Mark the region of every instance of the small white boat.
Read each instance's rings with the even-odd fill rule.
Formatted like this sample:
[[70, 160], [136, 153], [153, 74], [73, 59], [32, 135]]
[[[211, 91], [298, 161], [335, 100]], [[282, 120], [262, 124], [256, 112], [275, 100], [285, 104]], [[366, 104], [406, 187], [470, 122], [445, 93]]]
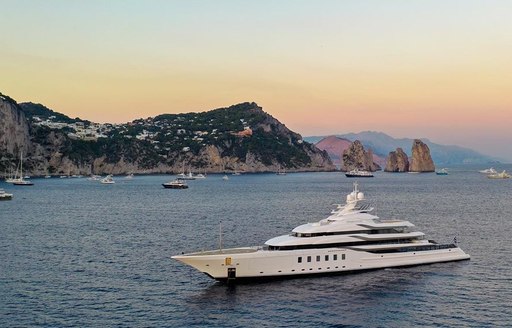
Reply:
[[92, 181], [97, 181], [101, 179], [101, 176], [97, 175], [91, 175], [91, 176], [87, 178], [87, 180]]
[[182, 173], [178, 174], [178, 179], [185, 180], [194, 180], [197, 178], [192, 174], [193, 173], [189, 171], [189, 173], [188, 174]]
[[496, 173], [487, 175], [488, 178], [493, 179], [507, 179], [512, 177], [510, 174], [509, 174], [504, 170], [500, 173]]
[[115, 182], [112, 175], [107, 175], [107, 176], [99, 181], [103, 184], [115, 184]]
[[133, 179], [134, 176], [133, 173], [131, 173], [129, 174], [123, 178], [127, 179]]
[[194, 176], [196, 177], [194, 178], [199, 179], [205, 179], [206, 177], [206, 176], [200, 173]]
[[47, 179], [51, 178], [51, 175], [45, 175], [44, 178]]
[[281, 167], [280, 165], [279, 168], [277, 172], [276, 171], [276, 175], [286, 175], [286, 170], [282, 168]]
[[363, 170], [355, 169], [345, 173], [346, 177], [352, 178], [355, 177], [363, 177], [365, 178], [369, 177], [373, 177], [373, 175], [371, 172]]
[[7, 193], [2, 189], [0, 189], [0, 201], [8, 200], [12, 200], [13, 194]]
[[438, 171], [436, 171], [436, 175], [448, 175], [448, 170], [445, 168], [442, 169]]
[[226, 175], [225, 175], [221, 178], [225, 181], [229, 180], [229, 177]]
[[492, 167], [488, 169], [480, 170], [479, 172], [483, 174], [495, 174], [498, 172], [493, 168]]

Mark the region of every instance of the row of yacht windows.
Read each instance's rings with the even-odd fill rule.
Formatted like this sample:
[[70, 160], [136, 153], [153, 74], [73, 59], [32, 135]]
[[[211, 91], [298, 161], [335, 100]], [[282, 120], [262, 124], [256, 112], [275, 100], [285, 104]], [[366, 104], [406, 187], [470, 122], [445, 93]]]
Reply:
[[[335, 261], [336, 261], [339, 259], [338, 254], [333, 254], [332, 256], [332, 260]], [[324, 257], [324, 261], [330, 261], [331, 258], [330, 255], [325, 255]], [[312, 262], [313, 257], [311, 256], [307, 256], [306, 259], [308, 263]], [[316, 262], [320, 262], [322, 257], [323, 256], [317, 255], [316, 258]], [[301, 256], [296, 259], [298, 259], [298, 263], [303, 263], [303, 257]], [[340, 260], [345, 260], [345, 254], [341, 254], [340, 258], [342, 259]]]
[[434, 245], [425, 245], [415, 246], [401, 247], [392, 249], [374, 250], [369, 250], [369, 252], [374, 253], [380, 254], [385, 253], [412, 252], [425, 251], [438, 250], [445, 249], [456, 248], [457, 246], [453, 244], [445, 244], [441, 245], [438, 244]]
[[402, 233], [407, 232], [406, 229], [402, 228], [397, 228], [393, 229], [383, 229], [365, 230], [343, 231], [330, 232], [308, 233], [292, 233], [291, 235], [295, 237], [313, 237], [322, 236], [339, 235], [362, 234], [385, 234]]

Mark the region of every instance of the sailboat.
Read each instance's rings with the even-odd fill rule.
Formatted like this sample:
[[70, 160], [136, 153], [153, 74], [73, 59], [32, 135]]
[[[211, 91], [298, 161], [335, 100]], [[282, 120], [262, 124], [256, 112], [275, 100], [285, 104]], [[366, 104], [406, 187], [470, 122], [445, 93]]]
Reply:
[[14, 179], [12, 182], [13, 185], [24, 186], [32, 186], [34, 185], [33, 182], [26, 180], [23, 177], [23, 173], [22, 162], [23, 164], [22, 152], [20, 152], [20, 166], [19, 177]]
[[283, 169], [280, 165], [279, 168], [277, 172], [276, 171], [276, 175], [286, 175], [286, 173], [285, 169]]

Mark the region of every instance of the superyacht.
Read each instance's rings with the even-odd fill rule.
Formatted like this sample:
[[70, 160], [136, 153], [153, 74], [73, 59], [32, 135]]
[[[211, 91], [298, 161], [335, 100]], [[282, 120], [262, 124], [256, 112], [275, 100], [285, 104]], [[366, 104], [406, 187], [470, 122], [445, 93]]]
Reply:
[[297, 226], [290, 234], [273, 238], [265, 242], [264, 246], [219, 249], [172, 256], [173, 259], [180, 261], [217, 280], [230, 283], [238, 281], [340, 273], [383, 268], [418, 265], [441, 262], [467, 260], [471, 257], [455, 244], [439, 244], [432, 240], [426, 239], [424, 233], [415, 230], [413, 224], [405, 220], [384, 220], [370, 213], [373, 209], [366, 201], [363, 193], [359, 191], [357, 181], [351, 193], [347, 195], [346, 204], [337, 206], [330, 216], [317, 222]]

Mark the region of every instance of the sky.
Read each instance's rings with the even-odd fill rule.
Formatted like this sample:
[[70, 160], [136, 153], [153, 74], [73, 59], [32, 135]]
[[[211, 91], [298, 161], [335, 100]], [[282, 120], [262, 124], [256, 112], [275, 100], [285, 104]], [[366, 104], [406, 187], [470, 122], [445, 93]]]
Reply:
[[438, 143], [465, 146], [486, 154], [512, 160], [512, 1], [482, 0], [398, 0], [316, 1], [286, 0], [231, 1], [97, 0], [0, 0], [0, 91], [20, 102], [31, 101], [68, 115], [97, 122], [125, 122], [160, 114], [210, 110], [252, 100], [293, 130], [305, 136], [338, 134], [370, 130], [384, 132], [395, 137], [426, 138]]

